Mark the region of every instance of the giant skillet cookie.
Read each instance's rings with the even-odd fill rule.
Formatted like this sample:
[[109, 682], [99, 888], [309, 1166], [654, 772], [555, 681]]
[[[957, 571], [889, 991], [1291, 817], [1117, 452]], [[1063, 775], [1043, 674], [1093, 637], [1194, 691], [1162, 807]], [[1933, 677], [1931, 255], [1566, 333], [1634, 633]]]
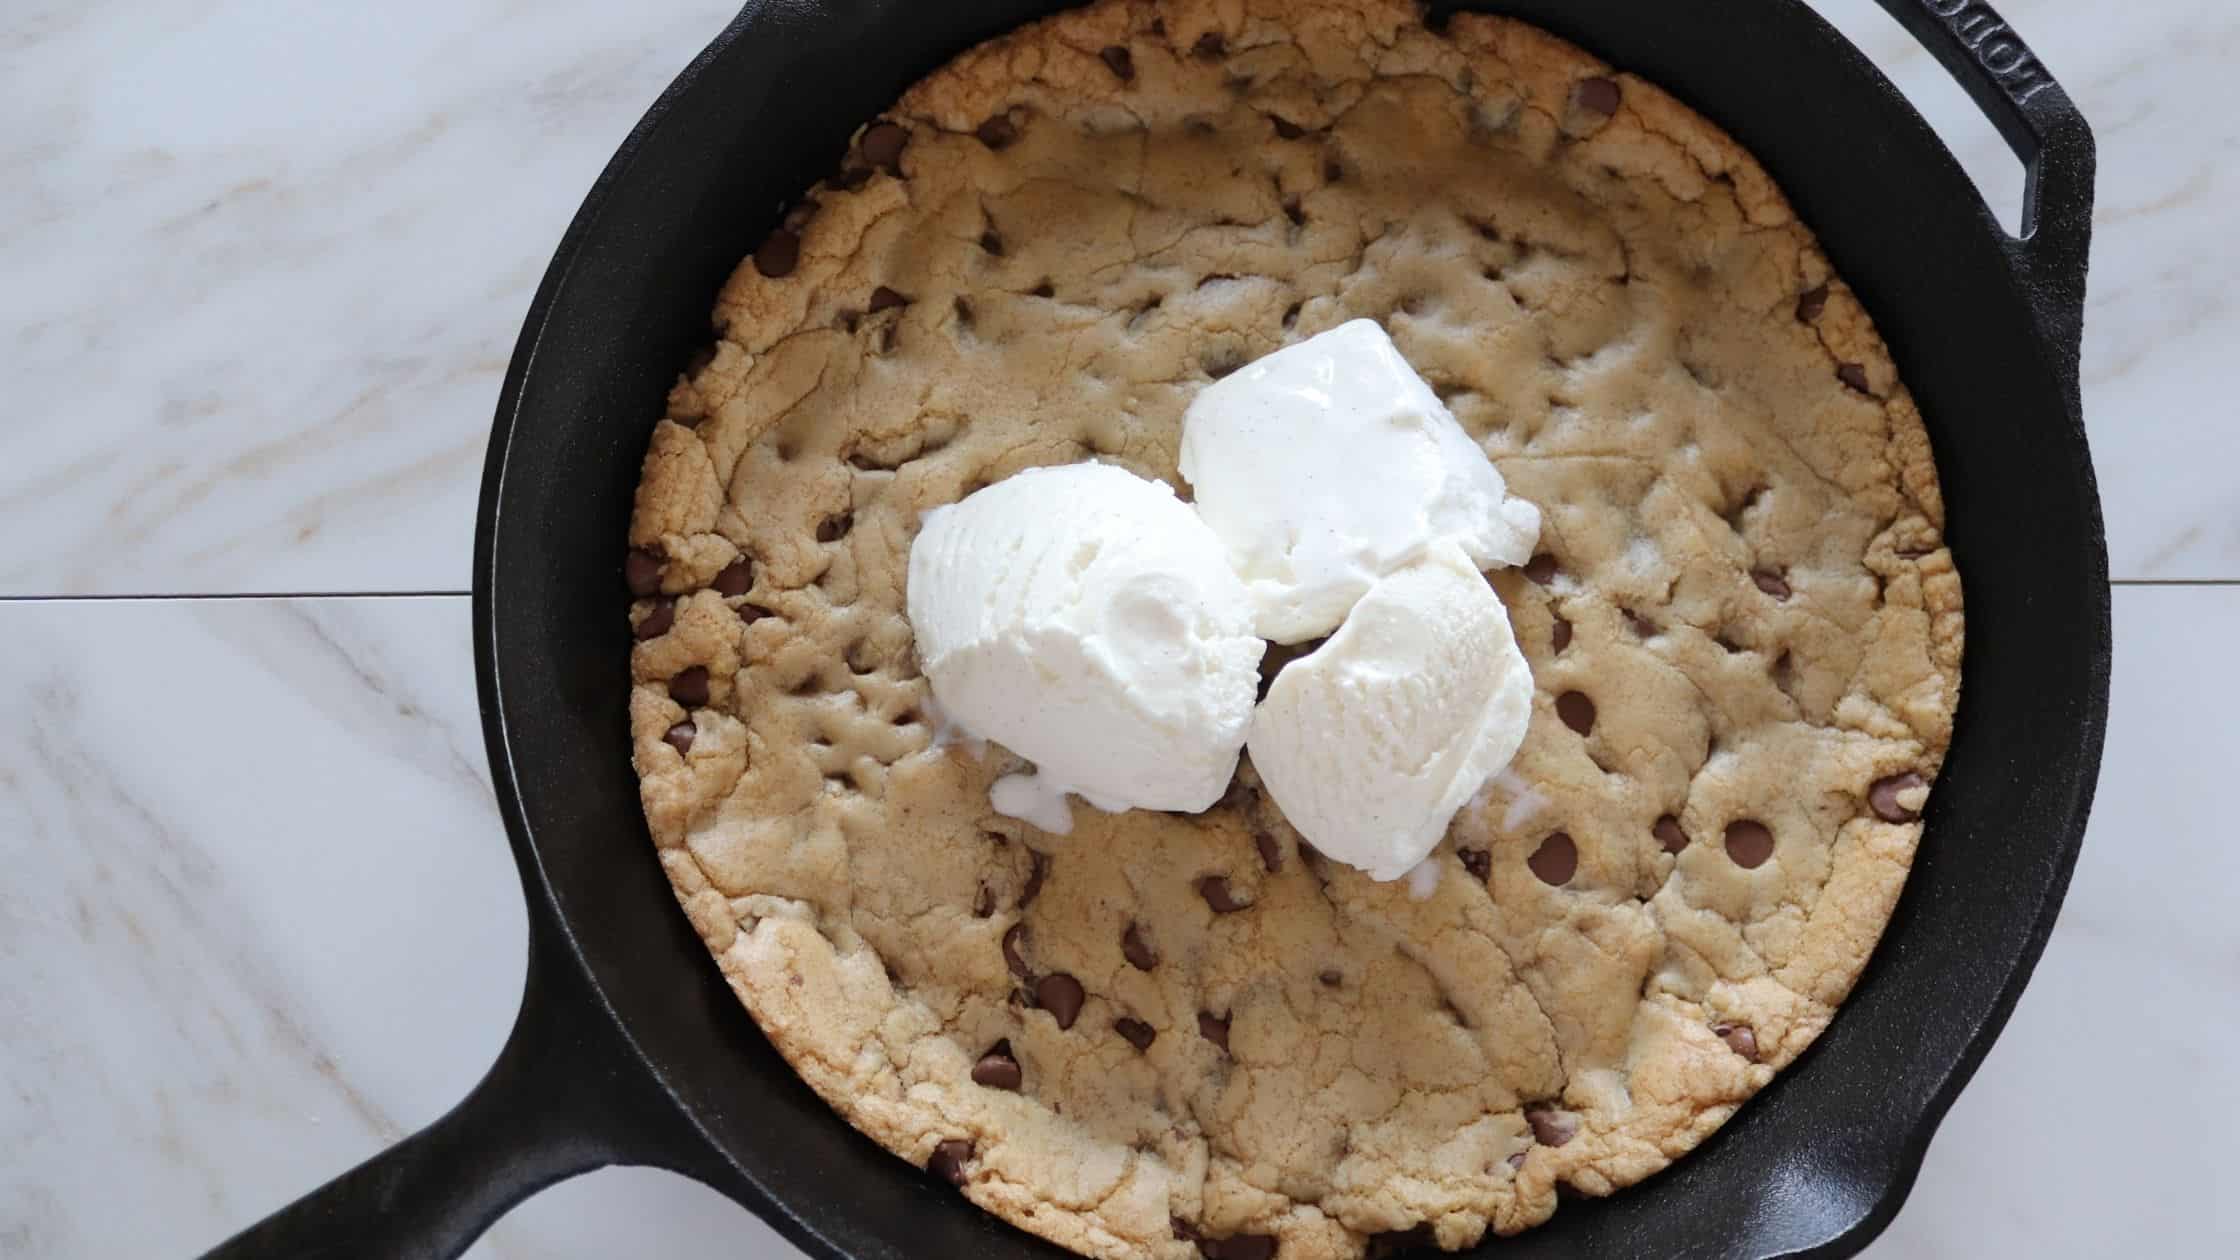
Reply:
[[[808, 193], [722, 290], [713, 349], [686, 372], [653, 436], [631, 530], [633, 734], [646, 817], [677, 896], [741, 999], [803, 1078], [859, 1129], [1016, 1225], [1093, 1256], [1345, 1258], [1401, 1240], [1455, 1247], [1546, 1220], [1562, 1186], [1599, 1196], [1653, 1174], [1700, 1142], [1824, 1028], [1868, 957], [1904, 882], [1958, 695], [1963, 615], [1926, 433], [1869, 320], [1754, 160], [1670, 96], [1526, 25], [1465, 15], [1434, 32], [1410, 5], [1379, 0], [1104, 0], [977, 48], [921, 83], [859, 135], [840, 174]], [[1180, 415], [1197, 388], [1243, 362], [1356, 316], [1377, 319], [1546, 522], [1540, 557], [1494, 576], [1538, 685], [1530, 731], [1512, 767], [1454, 821], [1427, 899], [1316, 857], [1265, 799], [1248, 764], [1221, 805], [1201, 816], [1082, 811], [1064, 838], [991, 813], [986, 789], [1017, 760], [944, 737], [903, 616], [905, 564], [920, 514], [1028, 466], [1099, 458], [1175, 484]]]

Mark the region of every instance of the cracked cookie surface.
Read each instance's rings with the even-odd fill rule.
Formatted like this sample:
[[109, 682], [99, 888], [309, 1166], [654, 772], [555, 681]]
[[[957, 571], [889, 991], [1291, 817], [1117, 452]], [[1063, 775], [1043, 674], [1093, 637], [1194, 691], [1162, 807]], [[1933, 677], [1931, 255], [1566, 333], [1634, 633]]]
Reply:
[[[649, 826], [677, 895], [739, 996], [796, 1070], [855, 1126], [1021, 1227], [1093, 1256], [1344, 1258], [1397, 1240], [1454, 1248], [1547, 1219], [1561, 1184], [1598, 1196], [1651, 1175], [1703, 1139], [1821, 1031], [1864, 964], [1902, 887], [1958, 694], [1963, 620], [1926, 433], [1870, 321], [1760, 168], [1722, 133], [1653, 86], [1515, 21], [1464, 15], [1434, 33], [1410, 5], [1369, 0], [1104, 0], [976, 48], [911, 90], [734, 274], [715, 311], [720, 338], [675, 387], [648, 453], [630, 536], [634, 754]], [[1248, 360], [1357, 316], [1377, 319], [1547, 524], [1533, 564], [1493, 574], [1537, 684], [1531, 729], [1513, 765], [1455, 819], [1422, 900], [1305, 850], [1245, 765], [1224, 803], [1200, 817], [1077, 810], [1074, 834], [1055, 837], [989, 811], [987, 785], [1019, 762], [943, 738], [903, 612], [907, 556], [920, 513], [1029, 466], [1100, 458], [1173, 483], [1181, 412], [1201, 385]]]

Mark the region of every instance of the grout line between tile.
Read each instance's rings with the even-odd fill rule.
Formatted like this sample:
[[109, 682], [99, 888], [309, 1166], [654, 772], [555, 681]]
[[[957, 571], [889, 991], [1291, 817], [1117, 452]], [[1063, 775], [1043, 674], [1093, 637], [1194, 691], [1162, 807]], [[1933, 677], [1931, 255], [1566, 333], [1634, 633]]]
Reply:
[[470, 597], [470, 590], [402, 590], [396, 591], [222, 592], [218, 593], [0, 595], [0, 604], [166, 602], [332, 599], [337, 600], [365, 600]]

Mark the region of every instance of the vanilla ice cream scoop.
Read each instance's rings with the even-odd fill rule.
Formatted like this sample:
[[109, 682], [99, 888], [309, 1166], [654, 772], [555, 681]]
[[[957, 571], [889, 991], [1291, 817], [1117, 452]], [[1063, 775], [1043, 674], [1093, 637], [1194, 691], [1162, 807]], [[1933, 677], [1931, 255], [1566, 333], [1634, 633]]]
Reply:
[[1455, 813], [1516, 753], [1529, 724], [1533, 683], [1501, 601], [1459, 545], [1438, 543], [1417, 560], [1374, 583], [1325, 645], [1283, 667], [1253, 719], [1248, 745], [1255, 769], [1286, 818], [1317, 850], [1383, 881], [1401, 878], [1438, 844]]
[[1297, 643], [1329, 633], [1378, 578], [1413, 560], [1434, 543], [1452, 543], [1481, 568], [1521, 564], [1531, 556], [1541, 523], [1534, 505], [1508, 496], [1500, 473], [1374, 321], [1354, 320], [1257, 360], [1199, 392], [1184, 414], [1179, 470], [1192, 487], [1196, 510], [1212, 528], [1252, 597], [1258, 633], [1279, 643]]
[[1026, 470], [926, 515], [909, 557], [906, 602], [921, 665], [947, 719], [1036, 763], [1032, 780], [1006, 779], [992, 795], [998, 809], [1062, 832], [1071, 823], [1060, 793], [1072, 792], [1100, 809], [1202, 810], [1214, 804], [1230, 782], [1251, 717], [1264, 643], [1253, 633], [1249, 600], [1211, 531], [1168, 487], [1113, 466], [1093, 463]]

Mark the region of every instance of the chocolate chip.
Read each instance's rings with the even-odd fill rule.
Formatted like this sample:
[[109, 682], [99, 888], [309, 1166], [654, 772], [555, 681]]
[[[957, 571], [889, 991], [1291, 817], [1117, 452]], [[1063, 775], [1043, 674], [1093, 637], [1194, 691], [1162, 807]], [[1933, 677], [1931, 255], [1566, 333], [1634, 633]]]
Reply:
[[1343, 982], [1343, 976], [1340, 971], [1333, 969], [1325, 969], [1319, 973], [1318, 978], [1319, 982], [1326, 987], [1340, 987]]
[[1524, 1116], [1539, 1144], [1554, 1147], [1565, 1145], [1577, 1135], [1580, 1120], [1575, 1114], [1559, 1110], [1548, 1104], [1535, 1104], [1524, 1108]]
[[1048, 861], [1047, 857], [1038, 851], [1029, 848], [1028, 853], [1030, 864], [1029, 873], [1020, 893], [1018, 904], [1018, 908], [1023, 911], [1035, 900], [1042, 888], [1046, 874]]
[[1229, 1038], [1231, 1022], [1229, 1017], [1217, 1017], [1209, 1012], [1201, 1011], [1198, 1016], [1198, 1027], [1203, 1038], [1214, 1043], [1224, 1052], [1229, 1051]]
[[1671, 815], [1665, 815], [1658, 818], [1652, 828], [1652, 835], [1659, 841], [1664, 852], [1668, 854], [1676, 854], [1685, 849], [1689, 841], [1677, 818]]
[[625, 555], [624, 574], [627, 587], [634, 596], [645, 597], [658, 593], [661, 582], [664, 559], [660, 553], [645, 548], [633, 548]]
[[899, 158], [909, 139], [907, 131], [898, 124], [882, 121], [865, 130], [858, 148], [864, 160], [872, 166], [885, 169], [896, 175], [900, 176]]
[[1143, 937], [1138, 924], [1131, 921], [1123, 933], [1121, 947], [1124, 958], [1138, 970], [1148, 972], [1157, 966], [1159, 959], [1157, 954]]
[[852, 512], [843, 512], [819, 522], [815, 532], [815, 539], [820, 543], [830, 543], [838, 541], [845, 536], [852, 526]]
[[1798, 321], [1805, 323], [1813, 323], [1819, 318], [1825, 308], [1828, 296], [1828, 287], [1822, 284], [1800, 295], [1796, 302], [1795, 316]]
[[1558, 572], [1558, 565], [1555, 557], [1550, 553], [1543, 552], [1532, 556], [1522, 568], [1524, 575], [1534, 583], [1545, 586], [1550, 584]]
[[688, 754], [697, 734], [697, 729], [693, 722], [686, 720], [673, 724], [664, 734], [663, 739], [673, 747], [681, 757]]
[[1278, 115], [1268, 115], [1277, 137], [1286, 140], [1294, 140], [1306, 135], [1306, 129]]
[[1482, 882], [1489, 878], [1491, 867], [1491, 855], [1488, 850], [1472, 848], [1458, 848], [1457, 854], [1460, 861], [1470, 875]]
[[1855, 363], [1843, 363], [1838, 365], [1836, 372], [1837, 378], [1844, 384], [1853, 390], [1862, 393], [1871, 393], [1867, 376], [1863, 366]]
[[1018, 922], [1008, 929], [1001, 940], [1001, 950], [1007, 966], [1013, 975], [1022, 980], [1032, 980], [1032, 971], [1023, 956], [1023, 948], [1028, 932], [1026, 924]]
[[1753, 582], [1762, 592], [1777, 600], [1786, 600], [1792, 593], [1791, 588], [1782, 575], [1769, 570], [1760, 569], [1752, 571], [1750, 575]]
[[891, 288], [883, 285], [876, 288], [869, 297], [868, 312], [873, 314], [889, 309], [902, 307], [908, 305], [910, 298]]
[[1196, 885], [1198, 893], [1215, 913], [1231, 913], [1248, 907], [1251, 903], [1236, 900], [1225, 876], [1209, 875], [1198, 880]]
[[992, 1046], [975, 1064], [971, 1072], [972, 1082], [986, 1087], [1009, 1091], [1017, 1091], [1023, 1082], [1023, 1071], [1006, 1039]]
[[1567, 833], [1559, 831], [1548, 835], [1528, 859], [1527, 865], [1534, 875], [1550, 886], [1561, 886], [1567, 883], [1577, 871], [1578, 855], [1576, 844]]
[[722, 596], [733, 597], [744, 595], [750, 589], [753, 579], [752, 561], [742, 555], [718, 573], [711, 584], [713, 589]]
[[1199, 1243], [1200, 1254], [1207, 1260], [1271, 1260], [1275, 1253], [1276, 1239], [1271, 1236], [1241, 1234], [1222, 1239], [1202, 1239]]
[[1060, 1030], [1070, 1030], [1078, 1017], [1085, 1000], [1085, 989], [1073, 976], [1063, 973], [1056, 973], [1044, 977], [1036, 983], [1035, 992], [1038, 1004], [1052, 1015]]
[[977, 138], [991, 150], [1001, 150], [1016, 142], [1020, 131], [1007, 115], [999, 114], [984, 121], [975, 131]]
[[1907, 808], [1899, 799], [1897, 794], [1923, 787], [1925, 783], [1917, 773], [1908, 771], [1900, 774], [1880, 779], [1871, 784], [1868, 793], [1869, 804], [1875, 814], [1884, 821], [1894, 823], [1912, 822], [1919, 818], [1919, 811]]
[[1555, 701], [1555, 710], [1559, 718], [1569, 729], [1583, 736], [1591, 733], [1596, 719], [1596, 707], [1592, 699], [1580, 691], [1572, 690], [1560, 694]]
[[1121, 1017], [1115, 1020], [1114, 1027], [1115, 1031], [1138, 1051], [1146, 1051], [1156, 1038], [1156, 1030], [1148, 1023], [1129, 1017]]
[[1265, 831], [1256, 831], [1254, 837], [1255, 845], [1265, 871], [1272, 873], [1277, 872], [1281, 865], [1281, 851], [1279, 843], [1273, 835]]
[[754, 260], [757, 270], [764, 276], [770, 278], [782, 278], [794, 272], [799, 260], [800, 240], [797, 233], [781, 228], [770, 234], [754, 253]]
[[1177, 1216], [1170, 1216], [1170, 1228], [1175, 1238], [1184, 1241], [1195, 1241], [1201, 1236], [1191, 1223]]
[[1005, 242], [999, 233], [992, 228], [985, 230], [979, 241], [980, 247], [991, 256], [1000, 257], [1005, 253]]
[[1561, 616], [1554, 616], [1552, 620], [1551, 641], [1551, 653], [1561, 653], [1569, 646], [1573, 637], [1573, 625]]
[[776, 612], [760, 605], [750, 603], [741, 606], [737, 611], [744, 624], [751, 625], [760, 620], [778, 616]]
[[1101, 49], [1100, 57], [1112, 72], [1123, 82], [1132, 81], [1136, 75], [1130, 50], [1122, 46], [1114, 45]]
[[1576, 87], [1575, 98], [1580, 107], [1590, 112], [1607, 117], [1615, 113], [1619, 105], [1621, 96], [1619, 83], [1606, 77], [1597, 76], [1582, 80]]
[[994, 890], [983, 881], [978, 888], [973, 909], [974, 916], [978, 918], [987, 918], [992, 914], [994, 907]]
[[1714, 1027], [1713, 1031], [1737, 1054], [1752, 1062], [1759, 1062], [1759, 1052], [1754, 1031], [1746, 1025], [1731, 1025], [1723, 1024]]
[[1050, 281], [1045, 280], [1030, 291], [1030, 296], [1047, 299], [1055, 297], [1056, 289]]
[[1405, 1252], [1435, 1249], [1435, 1235], [1428, 1223], [1403, 1231], [1386, 1231], [1371, 1235], [1367, 1239], [1366, 1260], [1391, 1260]]
[[975, 1153], [974, 1142], [964, 1139], [951, 1139], [938, 1142], [926, 1164], [927, 1171], [961, 1188], [968, 1182], [965, 1167]]
[[653, 602], [649, 607], [646, 615], [637, 622], [633, 630], [634, 637], [641, 641], [653, 639], [667, 632], [674, 625], [676, 601], [672, 599], [661, 599]]
[[709, 672], [705, 666], [691, 666], [670, 678], [668, 688], [669, 694], [676, 703], [689, 709], [703, 707], [709, 703], [711, 693]]
[[1225, 39], [1219, 32], [1209, 31], [1199, 37], [1193, 46], [1193, 52], [1201, 58], [1216, 59], [1225, 55], [1227, 50]]
[[1724, 841], [1726, 852], [1735, 863], [1745, 869], [1754, 869], [1767, 861], [1774, 851], [1774, 838], [1769, 828], [1759, 821], [1744, 819], [1730, 823], [1725, 830]]

